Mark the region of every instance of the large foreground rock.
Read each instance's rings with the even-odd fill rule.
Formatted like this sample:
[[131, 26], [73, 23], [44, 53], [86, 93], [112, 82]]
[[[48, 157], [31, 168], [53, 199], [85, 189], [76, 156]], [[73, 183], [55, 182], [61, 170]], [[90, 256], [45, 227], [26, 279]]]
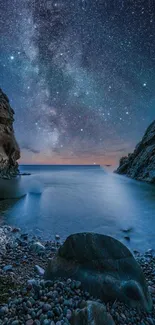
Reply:
[[82, 309], [78, 309], [74, 312], [71, 320], [71, 324], [74, 325], [115, 325], [115, 324], [110, 314], [108, 314], [104, 305], [100, 303], [92, 301], [87, 301], [83, 307]]
[[133, 307], [138, 307], [148, 311], [152, 309], [152, 302], [143, 273], [139, 265], [134, 258], [129, 250], [119, 241], [111, 237], [93, 233], [78, 233], [68, 237], [63, 245], [59, 249], [57, 255], [49, 261], [47, 269], [45, 273], [45, 278], [52, 280], [58, 278], [69, 278], [81, 281], [84, 289], [88, 291], [91, 295], [104, 301], [105, 302], [110, 301], [114, 301], [117, 299]]
[[9, 99], [7, 97], [2, 91], [0, 88], [0, 177], [5, 178], [11, 178], [12, 176], [16, 176], [18, 173], [18, 166], [17, 161], [20, 157], [20, 152], [19, 147], [16, 141], [13, 128], [14, 117], [14, 112], [9, 103]]
[[155, 183], [155, 120], [148, 128], [142, 140], [136, 147], [133, 153], [128, 155], [127, 157], [122, 157], [120, 161], [120, 165], [116, 171], [116, 173], [121, 174], [123, 174], [135, 179], [152, 183]]

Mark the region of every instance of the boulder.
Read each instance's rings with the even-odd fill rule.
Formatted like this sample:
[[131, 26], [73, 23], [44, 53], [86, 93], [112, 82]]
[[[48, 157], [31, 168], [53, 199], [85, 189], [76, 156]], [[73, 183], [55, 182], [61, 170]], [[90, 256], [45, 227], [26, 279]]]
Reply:
[[79, 234], [74, 234], [68, 237], [64, 243], [59, 249], [55, 257], [49, 260], [47, 268], [45, 272], [45, 279], [52, 280], [59, 278], [70, 278], [76, 280], [81, 281], [83, 289], [87, 290], [92, 295], [96, 298], [98, 298], [105, 302], [119, 300], [130, 306], [141, 308], [148, 311], [152, 309], [152, 301], [147, 286], [144, 275], [139, 265], [127, 247], [117, 240], [109, 236], [93, 233], [77, 233]]
[[110, 314], [108, 314], [104, 305], [100, 303], [92, 301], [86, 301], [82, 309], [78, 309], [74, 311], [71, 320], [71, 324], [74, 325], [115, 325], [115, 324]]
[[127, 175], [129, 177], [142, 181], [144, 181], [155, 184], [155, 120], [148, 128], [145, 133], [144, 136], [141, 141], [136, 147], [133, 153], [128, 155], [127, 157], [122, 157], [120, 160], [119, 166], [117, 170], [115, 172], [119, 174]]

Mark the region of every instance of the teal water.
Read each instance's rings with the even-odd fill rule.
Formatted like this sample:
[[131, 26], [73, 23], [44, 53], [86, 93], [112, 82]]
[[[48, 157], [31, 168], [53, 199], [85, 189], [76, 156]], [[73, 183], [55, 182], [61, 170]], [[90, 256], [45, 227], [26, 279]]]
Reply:
[[[132, 249], [137, 249], [143, 251], [149, 248], [155, 248], [155, 188], [154, 186], [132, 180], [122, 176], [107, 172], [98, 166], [80, 166], [20, 166], [21, 172], [30, 172], [32, 176], [23, 176], [15, 180], [11, 181], [6, 180], [0, 183], [0, 196], [6, 196], [11, 198], [10, 200], [0, 201], [0, 220], [1, 224], [7, 224], [19, 227], [25, 232], [38, 235], [46, 239], [51, 239], [58, 233], [63, 240], [67, 236], [72, 233], [84, 231], [91, 231], [111, 235], [119, 239]], [[124, 239], [125, 234], [121, 229], [133, 228], [130, 234], [131, 240], [129, 242]], [[19, 200], [12, 199], [25, 194], [25, 196]]]

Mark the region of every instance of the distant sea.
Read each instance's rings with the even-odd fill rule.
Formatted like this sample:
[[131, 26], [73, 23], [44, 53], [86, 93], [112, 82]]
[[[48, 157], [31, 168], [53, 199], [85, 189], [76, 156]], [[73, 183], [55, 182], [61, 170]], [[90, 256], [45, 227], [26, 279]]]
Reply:
[[[43, 165], [21, 165], [19, 170], [23, 173], [31, 173], [31, 176], [23, 176], [11, 181], [0, 181], [0, 197], [10, 198], [0, 202], [0, 224], [8, 224], [16, 227], [20, 227], [22, 231], [48, 239], [53, 239], [56, 234], [59, 234], [63, 240], [72, 233], [86, 231], [90, 231], [110, 235], [120, 240], [132, 249], [137, 249], [141, 251], [151, 248], [155, 248], [155, 186], [139, 182], [113, 173], [109, 173], [103, 168], [97, 165], [80, 166], [60, 165], [51, 165], [47, 166]], [[131, 228], [130, 237], [130, 241], [125, 240], [126, 233], [122, 231]], [[24, 195], [20, 200], [14, 198]]]

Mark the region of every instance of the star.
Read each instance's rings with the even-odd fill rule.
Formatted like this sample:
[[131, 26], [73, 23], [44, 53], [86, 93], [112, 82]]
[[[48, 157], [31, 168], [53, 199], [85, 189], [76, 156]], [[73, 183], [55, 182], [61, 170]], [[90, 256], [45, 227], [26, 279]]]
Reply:
[[[102, 164], [105, 159], [116, 166], [121, 156], [126, 155], [128, 150], [133, 151], [136, 143], [149, 124], [155, 119], [154, 100], [154, 88], [155, 72], [154, 68], [155, 48], [155, 41], [154, 8], [151, 1], [142, 1], [137, 4], [132, 1], [118, 1], [113, 11], [111, 1], [77, 0], [32, 1], [28, 6], [25, 0], [15, 1], [8, 0], [2, 2], [2, 6], [0, 22], [1, 38], [0, 61], [0, 85], [12, 100], [11, 105], [15, 111], [15, 133], [20, 146], [26, 142], [33, 151], [37, 148], [38, 153], [33, 153], [33, 160], [29, 152], [21, 152], [22, 162], [29, 157], [31, 163], [37, 163], [46, 159], [48, 164], [54, 161], [63, 162]], [[67, 159], [72, 151], [72, 161]]]

